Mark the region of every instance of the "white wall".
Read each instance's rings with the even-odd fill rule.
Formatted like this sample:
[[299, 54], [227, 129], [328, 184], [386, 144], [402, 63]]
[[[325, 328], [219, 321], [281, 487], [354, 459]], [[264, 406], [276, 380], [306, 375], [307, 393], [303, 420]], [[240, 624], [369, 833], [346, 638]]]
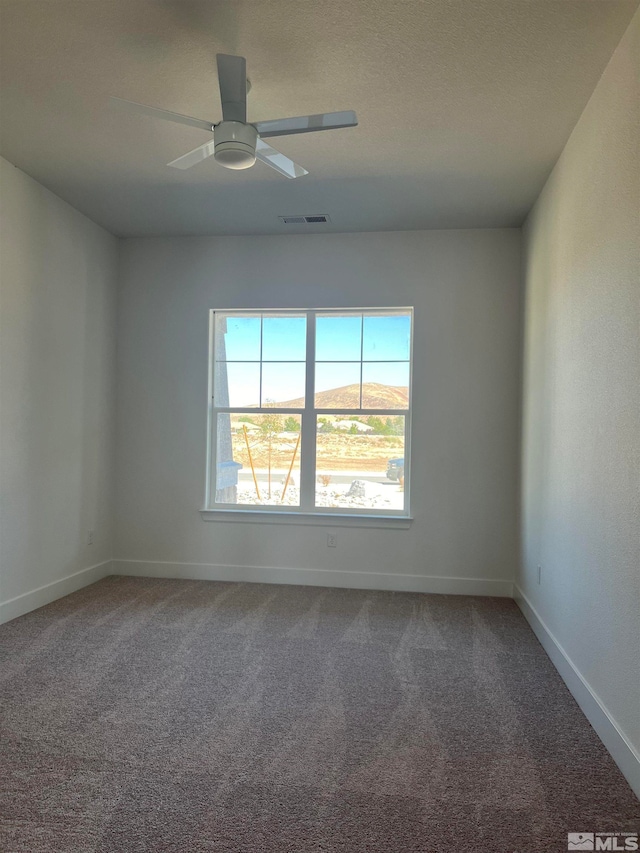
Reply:
[[[545, 622], [548, 646], [583, 701], [583, 706], [621, 764], [640, 795], [640, 764], [634, 763], [633, 750], [640, 751], [640, 178], [638, 151], [640, 96], [638, 57], [640, 53], [640, 16], [638, 12], [610, 62], [526, 224], [524, 265], [526, 284], [523, 463], [523, 554], [518, 586], [538, 616], [526, 609], [540, 631]], [[622, 737], [616, 746], [613, 732], [617, 727]], [[537, 565], [541, 565], [541, 584], [537, 583]], [[625, 758], [625, 739], [632, 749]]]
[[[112, 547], [112, 496], [115, 341], [115, 312], [118, 241], [5, 160], [0, 160], [2, 211], [0, 237], [0, 408], [0, 480], [1, 484], [0, 543], [0, 618], [8, 619], [55, 599], [107, 571]], [[87, 546], [87, 530], [95, 530], [95, 544]], [[92, 571], [77, 573], [100, 564], [106, 564]]]
[[[116, 538], [116, 571], [181, 576], [224, 577], [510, 595], [517, 552], [517, 506], [519, 407], [520, 230], [493, 230], [267, 237], [138, 239], [124, 241], [119, 301]], [[206, 443], [208, 312], [210, 308], [361, 306], [371, 305], [414, 305], [416, 322], [413, 505], [415, 521], [409, 530], [340, 529], [337, 549], [326, 548], [327, 528], [202, 521], [198, 511], [203, 503]]]

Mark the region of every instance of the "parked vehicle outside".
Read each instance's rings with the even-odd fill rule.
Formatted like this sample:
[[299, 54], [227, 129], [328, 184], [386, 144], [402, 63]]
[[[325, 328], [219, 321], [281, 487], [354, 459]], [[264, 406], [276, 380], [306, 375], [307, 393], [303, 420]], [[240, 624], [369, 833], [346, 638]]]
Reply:
[[387, 478], [393, 481], [397, 481], [404, 478], [404, 457], [400, 458], [395, 458], [388, 460], [386, 474]]

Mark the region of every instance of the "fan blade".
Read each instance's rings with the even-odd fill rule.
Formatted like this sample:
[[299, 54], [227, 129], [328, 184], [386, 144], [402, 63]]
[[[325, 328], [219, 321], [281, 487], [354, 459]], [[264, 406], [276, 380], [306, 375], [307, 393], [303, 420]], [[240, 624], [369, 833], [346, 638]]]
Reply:
[[358, 126], [357, 118], [354, 111], [345, 111], [257, 122], [253, 123], [262, 138], [343, 128]]
[[110, 99], [113, 105], [125, 110], [139, 114], [144, 114], [181, 124], [197, 127], [212, 132], [214, 127], [213, 122], [179, 114], [162, 109], [141, 104], [112, 96]]
[[224, 121], [233, 121], [246, 122], [246, 106], [247, 90], [246, 61], [244, 57], [222, 54], [217, 54], [218, 75], [223, 117]]
[[288, 178], [294, 178], [306, 175], [308, 171], [291, 160], [283, 154], [258, 138], [256, 146], [256, 158]]
[[215, 146], [214, 139], [181, 156], [166, 165], [181, 169], [187, 169], [206, 159], [214, 154]]

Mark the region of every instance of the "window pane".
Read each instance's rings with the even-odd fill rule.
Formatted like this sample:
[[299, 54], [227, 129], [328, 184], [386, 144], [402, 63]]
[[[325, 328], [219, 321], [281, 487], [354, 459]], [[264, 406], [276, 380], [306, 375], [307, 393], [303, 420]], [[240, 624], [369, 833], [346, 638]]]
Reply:
[[281, 406], [292, 408], [304, 407], [305, 387], [305, 363], [279, 363], [263, 363], [262, 384], [262, 406], [276, 403]]
[[241, 414], [218, 414], [217, 429], [216, 502], [241, 505], [278, 505], [299, 506], [300, 462], [300, 437], [301, 415], [259, 414], [249, 411]]
[[215, 368], [214, 402], [217, 407], [228, 406], [233, 407], [259, 405], [260, 395], [260, 363], [224, 362], [217, 362]]
[[315, 506], [345, 509], [368, 509], [392, 511], [404, 511], [404, 448], [405, 416], [386, 417], [372, 415], [353, 419], [342, 416], [322, 415], [317, 419]]
[[262, 361], [306, 361], [306, 317], [302, 315], [272, 316], [266, 314], [263, 318], [262, 339]]
[[409, 314], [396, 314], [382, 315], [374, 315], [364, 316], [363, 325], [363, 360], [408, 360], [410, 355], [410, 341], [411, 319]]
[[340, 361], [359, 361], [361, 357], [361, 346], [362, 314], [331, 315], [317, 315], [316, 322], [316, 360], [321, 361], [329, 360]]
[[216, 327], [215, 331], [216, 349], [215, 360], [246, 361], [260, 361], [260, 344], [261, 324], [260, 315], [243, 316], [216, 313]]
[[363, 363], [362, 409], [369, 409], [374, 408], [403, 409], [408, 409], [409, 381], [409, 362], [374, 363]]
[[360, 374], [361, 368], [360, 363], [317, 363], [315, 367], [315, 407], [320, 408], [360, 408]]

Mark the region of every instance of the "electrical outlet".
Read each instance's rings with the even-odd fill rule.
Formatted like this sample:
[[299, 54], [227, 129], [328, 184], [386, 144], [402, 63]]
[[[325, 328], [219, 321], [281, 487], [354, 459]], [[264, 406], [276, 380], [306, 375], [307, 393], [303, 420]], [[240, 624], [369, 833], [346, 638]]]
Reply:
[[541, 572], [542, 568], [541, 565], [538, 565], [537, 568], [537, 584], [540, 585], [541, 583]]
[[328, 534], [327, 537], [327, 546], [333, 548], [337, 547], [337, 536], [334, 534]]
[[87, 536], [87, 545], [93, 545], [94, 539], [94, 532], [93, 530], [89, 530]]

